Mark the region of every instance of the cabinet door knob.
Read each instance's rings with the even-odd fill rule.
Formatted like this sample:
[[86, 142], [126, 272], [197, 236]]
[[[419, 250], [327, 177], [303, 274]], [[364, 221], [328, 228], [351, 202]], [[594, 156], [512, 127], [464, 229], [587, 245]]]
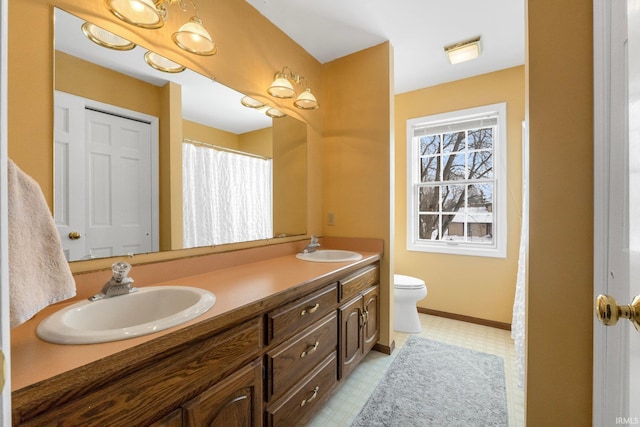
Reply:
[[311, 397], [308, 398], [303, 400], [300, 405], [302, 408], [306, 404], [314, 400], [317, 396], [317, 394], [319, 390], [319, 386], [316, 386], [313, 391]]
[[306, 350], [301, 353], [300, 358], [304, 358], [307, 355], [316, 351], [319, 345], [319, 343], [317, 340], [314, 345], [309, 346]]
[[306, 314], [310, 314], [316, 312], [320, 306], [319, 302], [314, 305], [306, 308], [301, 311], [300, 316], [305, 316]]
[[81, 233], [76, 231], [73, 231], [68, 234], [69, 239], [73, 240], [77, 240], [81, 238]]

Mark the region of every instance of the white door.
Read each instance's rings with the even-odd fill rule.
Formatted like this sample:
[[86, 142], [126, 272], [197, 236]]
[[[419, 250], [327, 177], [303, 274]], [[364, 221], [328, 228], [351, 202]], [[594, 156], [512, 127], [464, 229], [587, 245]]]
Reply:
[[[595, 194], [595, 228], [594, 285], [595, 295], [607, 294], [615, 298], [620, 306], [629, 304], [635, 295], [640, 295], [640, 0], [595, 0], [595, 24], [594, 38], [595, 62]], [[626, 319], [620, 319], [615, 325], [609, 326], [594, 323], [594, 426], [603, 426], [640, 424], [640, 333]]]
[[88, 100], [74, 95], [56, 91], [54, 96], [55, 112], [54, 118], [55, 160], [54, 174], [55, 179], [54, 216], [61, 237], [63, 248], [68, 260], [74, 260], [158, 251], [159, 246], [158, 221], [158, 159], [157, 155], [158, 127], [157, 118]]
[[86, 177], [87, 187], [87, 204], [86, 245], [91, 255], [99, 257], [110, 257], [116, 255], [146, 253], [152, 251], [151, 136], [150, 124], [89, 109], [85, 111], [87, 163]]

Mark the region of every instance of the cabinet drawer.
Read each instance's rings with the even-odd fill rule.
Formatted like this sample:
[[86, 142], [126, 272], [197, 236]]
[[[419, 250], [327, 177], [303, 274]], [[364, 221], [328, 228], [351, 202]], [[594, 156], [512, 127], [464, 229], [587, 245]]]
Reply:
[[312, 369], [329, 354], [334, 352], [337, 347], [337, 333], [338, 329], [337, 318], [337, 312], [333, 310], [331, 314], [289, 340], [267, 353], [268, 380], [267, 393], [267, 400], [280, 396]]
[[267, 314], [268, 322], [268, 342], [270, 343], [286, 338], [295, 332], [309, 326], [326, 315], [332, 310], [336, 308], [338, 300], [336, 283], [326, 287], [281, 307]]
[[298, 386], [294, 387], [291, 393], [273, 404], [272, 406], [267, 409], [267, 425], [276, 427], [281, 426], [294, 426], [303, 425], [309, 418], [329, 396], [337, 382], [337, 361], [335, 351], [327, 358], [310, 374], [301, 381]]
[[362, 291], [378, 283], [379, 281], [379, 269], [377, 265], [369, 266], [360, 270], [353, 275], [341, 281], [340, 280], [341, 297], [341, 301], [344, 301], [356, 295]]

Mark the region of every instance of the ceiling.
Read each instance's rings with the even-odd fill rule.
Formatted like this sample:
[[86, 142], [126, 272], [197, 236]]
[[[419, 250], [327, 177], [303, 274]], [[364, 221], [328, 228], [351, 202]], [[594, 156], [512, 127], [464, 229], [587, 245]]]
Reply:
[[[394, 76], [395, 94], [401, 93], [524, 64], [525, 30], [525, 13], [524, 0], [327, 0], [245, 0], [320, 62], [324, 63], [389, 40], [394, 50]], [[444, 54], [443, 47], [481, 35], [482, 53], [478, 59], [456, 65], [449, 64]]]

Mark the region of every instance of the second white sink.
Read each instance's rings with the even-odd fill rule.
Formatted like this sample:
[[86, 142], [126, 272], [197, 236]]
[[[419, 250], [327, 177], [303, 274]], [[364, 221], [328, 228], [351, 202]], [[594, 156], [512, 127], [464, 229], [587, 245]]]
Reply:
[[343, 250], [318, 250], [308, 253], [299, 253], [295, 256], [298, 258], [306, 261], [319, 262], [338, 262], [357, 261], [362, 259], [362, 255], [356, 252]]
[[153, 333], [179, 325], [197, 317], [211, 308], [217, 302], [214, 293], [198, 288], [182, 286], [158, 286], [156, 287], [140, 287], [137, 292], [95, 301], [82, 301], [59, 310], [43, 320], [37, 327], [37, 335], [43, 340], [60, 344], [88, 344], [120, 340]]

